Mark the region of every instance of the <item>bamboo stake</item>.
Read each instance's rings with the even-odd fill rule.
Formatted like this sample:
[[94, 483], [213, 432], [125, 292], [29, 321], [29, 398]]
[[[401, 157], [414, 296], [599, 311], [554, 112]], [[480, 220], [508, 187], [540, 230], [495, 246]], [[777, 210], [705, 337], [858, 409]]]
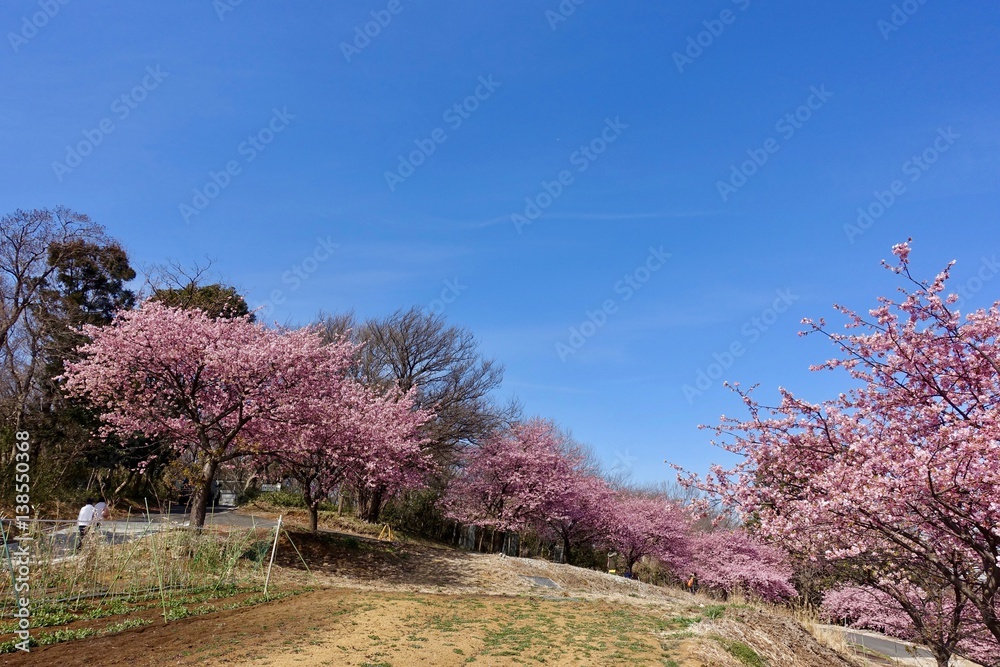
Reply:
[[[0, 517], [0, 531], [2, 531], [3, 537], [5, 555], [6, 555], [11, 574], [12, 582], [12, 592], [14, 599], [14, 608], [17, 608], [16, 580], [14, 566], [13, 566], [6, 532], [3, 526], [2, 517]], [[13, 534], [13, 523], [11, 534]]]
[[264, 592], [265, 599], [268, 599], [268, 592], [269, 581], [273, 564], [275, 558], [276, 550], [282, 524], [283, 515], [279, 515], [279, 517], [275, 532], [275, 536], [265, 581]]
[[[162, 569], [159, 564], [159, 560], [157, 553], [156, 545], [154, 544], [151, 550], [153, 559], [157, 574], [159, 585], [159, 589], [163, 611], [163, 617], [165, 626], [168, 622], [167, 617], [167, 606], [163, 582], [163, 574]], [[151, 525], [152, 521], [147, 500], [146, 505], [147, 523]]]
[[317, 579], [316, 575], [312, 572], [301, 553], [296, 546], [288, 533], [286, 531], [286, 537], [291, 545], [298, 555], [300, 560], [312, 579], [315, 582]]

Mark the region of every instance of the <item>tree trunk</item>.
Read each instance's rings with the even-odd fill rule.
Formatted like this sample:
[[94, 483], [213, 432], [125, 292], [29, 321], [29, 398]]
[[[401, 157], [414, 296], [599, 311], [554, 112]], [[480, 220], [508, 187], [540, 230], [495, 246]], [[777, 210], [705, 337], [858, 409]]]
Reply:
[[[984, 624], [989, 632], [1000, 642], [1000, 619], [996, 612], [996, 606], [992, 603], [995, 598], [995, 594], [990, 594], [985, 596], [978, 596], [979, 600], [973, 600], [973, 602], [981, 614]], [[994, 578], [997, 575], [989, 575]]]
[[570, 545], [571, 543], [569, 537], [564, 535], [562, 539], [564, 551], [563, 552], [563, 562], [567, 564], [571, 563], [570, 559], [571, 549]]
[[373, 524], [378, 523], [383, 503], [384, 491], [381, 487], [369, 491], [365, 503], [361, 517], [365, 521]]
[[204, 526], [206, 517], [206, 512], [208, 501], [211, 495], [211, 488], [218, 466], [218, 462], [213, 459], [204, 463], [202, 469], [202, 476], [198, 484], [192, 504], [190, 523], [194, 526], [200, 528]]
[[313, 534], [317, 533], [318, 529], [318, 510], [321, 500], [313, 497], [312, 484], [313, 479], [300, 479], [299, 481], [302, 487], [303, 498], [310, 515], [310, 529]]
[[369, 523], [378, 523], [379, 518], [382, 514], [382, 506], [385, 501], [385, 487], [380, 487], [373, 489], [360, 487], [357, 489], [358, 503], [357, 512], [358, 518]]
[[312, 533], [316, 534], [318, 531], [318, 521], [319, 501], [314, 501], [309, 505], [310, 519], [310, 529]]
[[113, 498], [117, 499], [123, 491], [131, 482], [134, 477], [135, 471], [134, 469], [130, 469], [124, 481], [114, 490], [113, 494]]

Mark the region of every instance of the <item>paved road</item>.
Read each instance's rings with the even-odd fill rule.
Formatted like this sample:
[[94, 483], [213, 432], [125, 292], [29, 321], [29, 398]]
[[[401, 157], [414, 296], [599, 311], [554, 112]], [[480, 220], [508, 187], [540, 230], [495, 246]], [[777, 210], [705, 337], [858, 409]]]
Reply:
[[925, 649], [900, 642], [887, 637], [878, 636], [867, 633], [862, 633], [848, 629], [844, 633], [846, 639], [851, 643], [877, 652], [891, 658], [910, 658], [914, 657], [925, 658], [933, 658], [933, 654]]
[[[212, 508], [208, 508], [206, 515], [206, 526], [227, 526], [251, 528], [272, 528], [278, 524], [275, 520], [240, 512], [235, 507], [223, 506], [219, 506]], [[166, 514], [150, 513], [148, 520], [153, 522], [166, 521], [183, 525], [189, 525], [189, 515], [182, 506]], [[147, 518], [144, 513], [138, 520], [146, 523]]]
[[[856, 630], [839, 626], [825, 626], [829, 628], [843, 633], [846, 640], [851, 644], [865, 648], [898, 661], [902, 665], [911, 665], [915, 667], [934, 667], [936, 662], [932, 655], [927, 649], [873, 632], [862, 630]], [[980, 667], [975, 663], [959, 658], [952, 661], [959, 667]]]

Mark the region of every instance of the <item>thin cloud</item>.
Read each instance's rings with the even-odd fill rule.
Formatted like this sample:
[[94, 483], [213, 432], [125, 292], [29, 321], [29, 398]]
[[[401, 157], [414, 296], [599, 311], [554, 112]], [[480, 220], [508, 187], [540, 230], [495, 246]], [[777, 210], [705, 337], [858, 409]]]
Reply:
[[[674, 218], [679, 219], [695, 217], [705, 217], [719, 214], [723, 211], [698, 211], [684, 212], [663, 211], [659, 212], [605, 213], [545, 213], [537, 219], [563, 219], [608, 221], [638, 219], [661, 219]], [[463, 227], [475, 229], [490, 227], [498, 224], [511, 222], [510, 214], [478, 222], [463, 223]]]

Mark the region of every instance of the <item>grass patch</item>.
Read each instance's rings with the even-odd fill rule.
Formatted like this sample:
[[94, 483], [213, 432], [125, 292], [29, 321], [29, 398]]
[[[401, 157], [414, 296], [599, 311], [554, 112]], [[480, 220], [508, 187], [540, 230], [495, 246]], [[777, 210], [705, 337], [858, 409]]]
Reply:
[[732, 640], [717, 636], [711, 637], [722, 645], [727, 652], [747, 667], [768, 667], [767, 662], [750, 646], [740, 641]]
[[711, 605], [703, 612], [703, 616], [711, 620], [717, 620], [723, 616], [726, 609], [726, 605]]

